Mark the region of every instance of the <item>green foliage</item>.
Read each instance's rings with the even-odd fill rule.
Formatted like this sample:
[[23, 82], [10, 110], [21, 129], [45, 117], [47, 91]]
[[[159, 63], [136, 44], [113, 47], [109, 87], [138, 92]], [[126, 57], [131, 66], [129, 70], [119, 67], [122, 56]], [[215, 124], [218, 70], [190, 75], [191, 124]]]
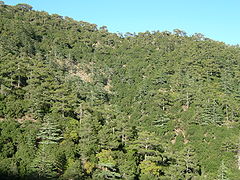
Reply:
[[57, 129], [56, 125], [55, 125], [51, 123], [47, 122], [42, 125], [44, 126], [40, 128], [40, 132], [36, 135], [38, 135], [37, 139], [38, 138], [40, 142], [38, 143], [41, 144], [55, 144], [63, 138], [61, 137], [60, 136], [60, 132], [62, 132], [58, 129]]
[[81, 161], [77, 160], [73, 161], [75, 160], [69, 159], [67, 163], [67, 167], [65, 171], [64, 170], [64, 174], [59, 178], [62, 179], [82, 179], [84, 175], [83, 174], [82, 172]]
[[154, 163], [148, 160], [145, 160], [141, 162], [139, 166], [139, 167], [141, 171], [140, 179], [159, 179], [156, 177], [159, 177], [159, 172], [161, 168], [162, 167], [158, 166]]
[[55, 154], [57, 153], [51, 150], [54, 148], [56, 148], [56, 146], [46, 145], [41, 145], [37, 153], [35, 158], [31, 164], [32, 173], [38, 178], [54, 178], [59, 177], [62, 173], [64, 164], [62, 163], [63, 161], [64, 160], [60, 159], [64, 157], [59, 157]]
[[224, 163], [224, 162], [223, 160], [219, 168], [218, 176], [218, 180], [228, 180], [229, 179], [227, 173], [227, 169]]
[[98, 177], [106, 179], [114, 179], [119, 178], [122, 176], [117, 172], [116, 165], [116, 160], [113, 159], [112, 155], [113, 153], [111, 151], [107, 150], [102, 150], [100, 153], [96, 154], [96, 158], [97, 157], [99, 161], [98, 162], [98, 167], [100, 170], [101, 171], [96, 174], [97, 178]]
[[105, 26], [97, 28], [97, 25], [75, 20], [55, 14], [51, 15], [45, 12], [34, 11], [30, 5], [24, 4], [9, 6], [0, 1], [0, 171], [1, 177], [13, 179], [138, 179], [238, 179], [240, 166], [239, 137], [240, 114], [239, 110], [240, 96], [240, 72], [240, 50], [238, 46], [231, 46], [207, 38], [200, 34], [189, 36], [183, 31], [176, 29], [172, 32], [161, 32], [157, 31], [134, 34], [130, 33], [120, 34], [109, 33]]

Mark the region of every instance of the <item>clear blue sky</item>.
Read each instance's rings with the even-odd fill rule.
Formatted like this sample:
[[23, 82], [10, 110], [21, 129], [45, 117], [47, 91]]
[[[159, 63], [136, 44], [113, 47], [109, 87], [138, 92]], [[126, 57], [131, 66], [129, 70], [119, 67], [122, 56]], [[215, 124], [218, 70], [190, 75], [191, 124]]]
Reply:
[[189, 34], [197, 33], [201, 33], [212, 39], [225, 42], [228, 44], [240, 44], [240, 0], [4, 0], [5, 4], [14, 5], [18, 3], [26, 3], [32, 5], [35, 10], [47, 11], [51, 14], [55, 13], [64, 16], [69, 16], [76, 20], [81, 20], [96, 24], [99, 26], [106, 25], [110, 32], [141, 32], [157, 30], [164, 31], [166, 30], [171, 31], [174, 29], [180, 29], [185, 31]]

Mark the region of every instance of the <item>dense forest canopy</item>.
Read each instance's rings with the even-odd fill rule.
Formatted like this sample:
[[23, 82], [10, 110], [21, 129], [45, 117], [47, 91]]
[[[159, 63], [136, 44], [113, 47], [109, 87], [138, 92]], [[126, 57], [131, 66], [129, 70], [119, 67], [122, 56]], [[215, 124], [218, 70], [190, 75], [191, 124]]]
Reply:
[[200, 34], [196, 34], [189, 36], [183, 31], [177, 29], [172, 32], [161, 32], [157, 31], [134, 34], [130, 33], [122, 34], [109, 33], [106, 26], [98, 28], [97, 25], [75, 20], [55, 14], [51, 15], [45, 12], [34, 11], [29, 4], [19, 4], [15, 6], [9, 6], [0, 1], [0, 140], [0, 173], [1, 179], [103, 179], [152, 180], [156, 179], [175, 180], [220, 180], [229, 179], [238, 180], [240, 176], [240, 55], [240, 48], [209, 39]]

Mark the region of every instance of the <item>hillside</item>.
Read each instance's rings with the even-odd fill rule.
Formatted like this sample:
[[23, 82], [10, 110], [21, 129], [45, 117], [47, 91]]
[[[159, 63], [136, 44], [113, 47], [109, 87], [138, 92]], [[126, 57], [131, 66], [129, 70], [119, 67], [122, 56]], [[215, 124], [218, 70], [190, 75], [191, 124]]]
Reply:
[[24, 4], [9, 6], [0, 1], [0, 135], [0, 179], [104, 179], [151, 180], [155, 179], [178, 180], [210, 180], [225, 179], [238, 180], [240, 176], [240, 85], [240, 48], [212, 40], [199, 33], [189, 36], [183, 31], [176, 29], [172, 32], [153, 32], [117, 34], [108, 32], [107, 28], [55, 14], [51, 15], [45, 12], [34, 11], [30, 5]]

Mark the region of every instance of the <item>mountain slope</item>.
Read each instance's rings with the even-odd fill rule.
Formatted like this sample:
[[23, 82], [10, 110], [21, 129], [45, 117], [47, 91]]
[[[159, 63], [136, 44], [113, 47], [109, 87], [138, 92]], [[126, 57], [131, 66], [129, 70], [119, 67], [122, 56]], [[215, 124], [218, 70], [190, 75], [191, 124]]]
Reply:
[[239, 125], [240, 115], [239, 111], [240, 95], [240, 50], [238, 46], [230, 46], [207, 38], [200, 34], [189, 36], [184, 32], [176, 29], [172, 32], [148, 32], [136, 34], [119, 34], [109, 33], [105, 27], [98, 28], [96, 25], [57, 15], [50, 15], [45, 12], [33, 11], [31, 6], [24, 4], [14, 6], [0, 5], [0, 80], [1, 84], [0, 99], [0, 130], [1, 134], [0, 145], [0, 171], [3, 178], [11, 178], [30, 179], [34, 178], [45, 179], [59, 178], [66, 179], [218, 179], [225, 176], [231, 179], [239, 179]]

